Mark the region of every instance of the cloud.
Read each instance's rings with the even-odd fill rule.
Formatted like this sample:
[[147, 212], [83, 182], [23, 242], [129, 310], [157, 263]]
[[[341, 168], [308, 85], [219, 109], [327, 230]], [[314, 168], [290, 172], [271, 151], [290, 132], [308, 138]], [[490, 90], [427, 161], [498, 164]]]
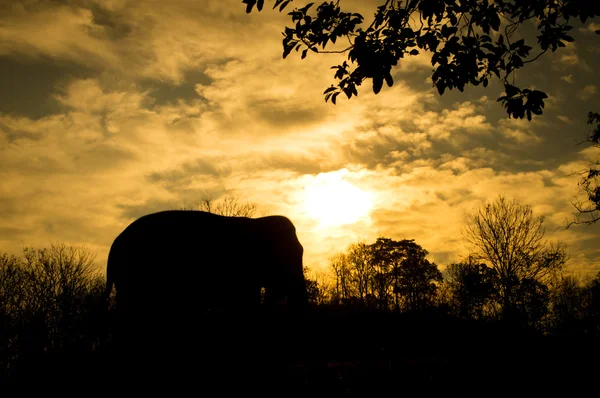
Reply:
[[503, 156], [503, 162], [510, 162], [511, 158], [516, 158], [514, 151], [538, 146], [544, 142], [543, 134], [543, 130], [545, 122], [536, 119], [531, 121], [524, 119], [514, 119], [503, 119], [498, 121], [496, 127], [497, 131], [503, 139], [499, 142], [500, 146], [507, 149], [496, 149], [501, 157], [503, 153], [509, 156]]
[[456, 139], [459, 130], [464, 134], [484, 134], [489, 132], [493, 128], [487, 121], [485, 116], [479, 113], [479, 109], [477, 105], [469, 101], [454, 104], [454, 109], [449, 110], [444, 108], [439, 116], [435, 112], [430, 112], [422, 117], [418, 117], [415, 121], [416, 126], [427, 131], [430, 136], [434, 139]]
[[562, 75], [560, 79], [563, 80], [568, 83], [573, 84], [575, 83], [575, 79], [573, 75], [571, 74], [563, 76]]
[[568, 124], [572, 124], [573, 122], [568, 116], [562, 115], [557, 115], [557, 119], [558, 119], [564, 123]]
[[560, 71], [563, 71], [575, 67], [581, 70], [587, 71], [591, 71], [593, 69], [588, 65], [587, 61], [583, 60], [575, 43], [576, 42], [567, 42], [565, 47], [555, 52], [550, 55], [551, 59], [552, 59], [553, 69]]
[[584, 101], [588, 100], [595, 95], [597, 91], [597, 87], [594, 85], [587, 85], [577, 93], [578, 98]]
[[22, 4], [15, 4], [2, 18], [2, 23], [0, 27], [0, 55], [14, 55], [22, 57], [47, 57], [73, 61], [86, 65], [93, 65], [105, 67], [118, 67], [120, 62], [113, 45], [109, 40], [104, 28], [94, 23], [92, 12], [88, 9], [79, 7], [71, 7], [39, 2], [27, 7]]
[[587, 26], [579, 28], [579, 31], [586, 33], [595, 33], [595, 31], [600, 30], [600, 24], [599, 24], [592, 22], [593, 23], [589, 23]]

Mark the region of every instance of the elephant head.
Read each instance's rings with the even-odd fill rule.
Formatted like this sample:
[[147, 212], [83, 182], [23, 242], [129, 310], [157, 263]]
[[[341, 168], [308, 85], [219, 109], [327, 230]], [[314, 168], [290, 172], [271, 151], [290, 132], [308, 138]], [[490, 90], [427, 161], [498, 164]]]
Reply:
[[227, 217], [199, 211], [174, 210], [155, 213], [141, 217], [128, 226], [113, 242], [108, 256], [106, 294], [110, 294], [114, 285], [116, 292], [116, 307], [130, 315], [146, 316], [163, 312], [179, 317], [213, 309], [247, 309], [260, 305], [261, 289], [265, 289], [265, 305], [273, 305], [281, 299], [287, 298], [290, 310], [300, 310], [308, 303], [302, 263], [303, 248], [298, 240], [295, 228], [289, 219], [282, 216], [272, 216], [253, 219], [244, 217]]

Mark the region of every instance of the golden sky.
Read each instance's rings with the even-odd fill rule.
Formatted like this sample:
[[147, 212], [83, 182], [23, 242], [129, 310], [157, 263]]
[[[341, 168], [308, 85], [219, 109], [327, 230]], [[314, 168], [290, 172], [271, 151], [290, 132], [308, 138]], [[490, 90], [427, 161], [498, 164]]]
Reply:
[[[24, 246], [44, 247], [55, 241], [85, 245], [98, 255], [98, 265], [103, 268], [111, 241], [136, 217], [155, 211], [193, 206], [208, 195], [217, 200], [227, 195], [258, 204], [258, 215], [284, 214], [294, 222], [305, 251], [305, 264], [315, 270], [326, 269], [329, 256], [361, 238], [372, 243], [378, 236], [416, 240], [442, 268], [467, 253], [461, 233], [470, 212], [500, 194], [532, 205], [536, 214], [546, 216], [547, 237], [564, 241], [569, 247], [571, 269], [586, 275], [600, 270], [600, 224], [563, 230], [574, 210], [571, 201], [581, 196], [574, 173], [600, 156], [600, 151], [577, 145], [588, 133], [587, 111], [600, 111], [600, 104], [594, 71], [598, 69], [600, 44], [593, 24], [576, 28], [575, 43], [516, 74], [516, 83], [548, 92], [545, 115], [530, 122], [508, 118], [497, 100], [503, 88], [498, 84], [439, 95], [430, 83], [431, 67], [426, 55], [405, 60], [394, 72], [395, 85], [374, 96], [368, 83], [353, 100], [338, 99], [338, 104], [325, 103], [322, 93], [334, 80], [330, 66], [340, 63], [340, 55], [309, 55], [302, 61], [298, 53], [282, 60], [281, 33], [289, 18], [269, 9], [247, 15], [241, 0], [147, 0], [4, 1], [0, 10], [0, 250], [19, 254]], [[366, 18], [373, 14], [377, 1], [343, 0], [343, 9], [362, 12]]]

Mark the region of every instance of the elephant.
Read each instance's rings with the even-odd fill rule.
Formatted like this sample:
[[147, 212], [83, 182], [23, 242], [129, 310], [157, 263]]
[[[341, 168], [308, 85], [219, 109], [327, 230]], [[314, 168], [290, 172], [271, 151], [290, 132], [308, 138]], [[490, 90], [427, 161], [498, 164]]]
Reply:
[[[275, 341], [268, 333], [278, 334], [281, 329], [298, 334], [308, 300], [303, 268], [303, 248], [296, 234], [296, 228], [288, 218], [281, 216], [255, 218], [223, 216], [200, 211], [182, 210], [169, 210], [146, 215], [134, 221], [121, 232], [113, 242], [108, 255], [105, 299], [115, 290], [115, 347], [121, 358], [116, 362], [121, 379], [133, 384], [130, 369], [145, 369], [140, 374], [147, 379], [149, 374], [164, 378], [169, 374], [171, 381], [188, 371], [186, 355], [192, 355], [196, 358], [223, 358], [223, 348], [232, 353], [252, 347], [263, 347]], [[264, 287], [265, 296], [261, 307], [261, 292]]]
[[116, 306], [126, 311], [161, 310], [167, 311], [177, 308], [186, 310], [237, 309], [250, 309], [260, 304], [262, 287], [265, 291], [264, 302], [266, 306], [272, 306], [286, 298], [291, 311], [300, 310], [307, 305], [307, 294], [302, 262], [303, 248], [297, 237], [295, 227], [289, 219], [283, 216], [271, 216], [256, 218], [222, 216], [201, 211], [181, 210], [169, 210], [146, 215], [133, 222], [114, 240], [108, 256], [106, 294], [110, 294], [114, 286], [116, 293]]

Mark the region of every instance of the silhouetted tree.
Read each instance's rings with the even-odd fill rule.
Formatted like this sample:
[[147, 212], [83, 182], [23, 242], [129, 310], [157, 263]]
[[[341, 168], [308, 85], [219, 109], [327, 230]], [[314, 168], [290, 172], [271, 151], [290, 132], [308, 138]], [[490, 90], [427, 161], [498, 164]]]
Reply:
[[330, 276], [323, 272], [311, 270], [310, 275], [308, 274], [309, 270], [306, 266], [305, 268], [306, 272], [305, 276], [307, 283], [307, 288], [310, 302], [319, 305], [335, 302], [336, 300], [335, 288], [331, 280]]
[[371, 251], [368, 245], [363, 242], [352, 244], [347, 249], [346, 255], [352, 271], [350, 275], [356, 289], [357, 297], [362, 304], [368, 304], [368, 297], [372, 290], [372, 284], [374, 273], [371, 260]]
[[551, 244], [544, 240], [543, 217], [534, 217], [530, 206], [521, 204], [514, 200], [508, 201], [500, 195], [493, 203], [485, 205], [470, 216], [470, 221], [465, 231], [465, 237], [474, 249], [473, 258], [487, 263], [495, 272], [494, 286], [497, 291], [503, 319], [509, 319], [525, 308], [531, 309], [531, 306], [543, 299], [542, 285], [552, 276], [561, 272], [567, 259], [565, 246], [561, 243]]
[[208, 197], [203, 198], [198, 205], [196, 210], [203, 211], [210, 213], [226, 216], [235, 217], [253, 217], [257, 210], [257, 205], [254, 203], [240, 203], [239, 199], [233, 196], [226, 196], [220, 200], [222, 201], [214, 201], [212, 198]]
[[429, 253], [412, 240], [395, 241], [388, 238], [378, 238], [374, 244], [368, 245], [361, 243], [350, 244], [345, 253], [340, 253], [330, 259], [330, 265], [336, 279], [335, 289], [336, 295], [342, 302], [357, 301], [363, 305], [385, 309], [389, 309], [391, 305], [397, 310], [415, 311], [422, 310], [433, 302], [437, 289], [437, 283], [442, 280], [441, 272], [437, 269], [437, 265], [430, 262], [424, 257]]
[[[509, 79], [514, 72], [533, 62], [549, 50], [553, 52], [575, 40], [568, 34], [578, 19], [583, 23], [600, 15], [600, 3], [577, 0], [552, 1], [548, 0], [476, 1], [459, 2], [443, 0], [382, 0], [371, 22], [365, 25], [362, 14], [341, 11], [340, 2], [324, 2], [315, 8], [312, 2], [289, 13], [294, 26], [284, 28], [283, 57], [287, 57], [292, 51], [302, 49], [301, 57], [305, 58], [309, 50], [315, 53], [346, 53], [349, 62], [333, 67], [338, 84], [325, 90], [325, 98], [335, 103], [337, 95], [343, 93], [349, 98], [358, 94], [357, 88], [367, 79], [372, 79], [372, 87], [375, 94], [381, 90], [384, 80], [389, 87], [393, 85], [392, 70], [403, 58], [425, 53], [430, 56], [433, 67], [432, 81], [440, 94], [457, 87], [461, 91], [468, 85], [486, 85], [495, 76], [504, 83], [505, 94], [499, 98], [510, 117], [531, 119], [532, 114], [541, 115], [546, 93], [532, 89], [520, 89]], [[533, 19], [536, 23], [537, 44], [523, 38], [523, 32]], [[265, 0], [243, 0], [249, 13], [256, 4], [260, 12]], [[290, 0], [275, 0], [273, 8], [284, 9], [290, 4]], [[326, 51], [327, 45], [334, 48]]]
[[447, 267], [446, 274], [447, 274], [446, 281], [448, 285], [450, 305], [460, 317], [468, 319], [480, 319], [484, 317], [484, 309], [491, 299], [494, 293], [494, 270], [482, 263], [475, 262], [470, 258], [465, 262], [452, 264]]
[[1, 371], [5, 373], [0, 378], [23, 377], [38, 366], [44, 356], [67, 353], [91, 353], [108, 340], [101, 298], [105, 283], [104, 279], [94, 266], [94, 255], [85, 248], [63, 244], [54, 244], [47, 248], [38, 249], [25, 248], [22, 257], [9, 256], [5, 254], [0, 254], [0, 319], [3, 325], [0, 338]]
[[511, 312], [510, 319], [518, 320], [521, 324], [530, 326], [539, 329], [542, 319], [548, 311], [549, 297], [549, 290], [547, 285], [537, 280], [529, 278], [523, 278], [520, 282], [512, 284], [516, 287], [514, 297], [514, 304], [510, 308]]
[[392, 292], [394, 300], [393, 304], [397, 310], [399, 307], [399, 292], [393, 288], [399, 285], [399, 273], [397, 270], [400, 266], [401, 262], [404, 258], [405, 249], [402, 243], [391, 240], [393, 239], [379, 237], [370, 247], [373, 253], [372, 262], [375, 271], [373, 285], [373, 290], [380, 308], [387, 309], [390, 307], [390, 292]]
[[[586, 198], [573, 204], [578, 213], [575, 216], [575, 220], [569, 224], [592, 224], [600, 220], [600, 161], [596, 159], [595, 163], [590, 164], [589, 169], [583, 172], [579, 185], [585, 193]], [[600, 113], [589, 112], [588, 117], [588, 124], [594, 125], [593, 129], [589, 134], [586, 141], [596, 148], [600, 148]]]
[[24, 275], [23, 274], [22, 259], [2, 252], [0, 255], [0, 316], [4, 319], [14, 318], [20, 315], [21, 305], [24, 299], [25, 290], [23, 288]]
[[585, 328], [587, 333], [593, 336], [600, 337], [600, 271], [593, 280], [588, 284], [587, 289], [589, 297], [586, 312], [586, 324]]
[[553, 330], [554, 333], [562, 335], [565, 334], [578, 334], [583, 332], [583, 322], [586, 316], [587, 308], [589, 302], [588, 297], [588, 289], [580, 283], [576, 277], [572, 276], [565, 276], [554, 285], [550, 291], [550, 324], [548, 328]]
[[344, 253], [340, 252], [330, 258], [330, 267], [335, 277], [334, 300], [336, 303], [340, 303], [344, 300], [350, 298], [353, 294], [350, 278], [350, 271], [349, 262], [347, 261], [347, 257]]
[[324, 293], [321, 287], [316, 279], [311, 279], [308, 274], [310, 269], [307, 267], [303, 267], [304, 273], [307, 290], [307, 294], [309, 303], [314, 304], [324, 304]]
[[371, 254], [369, 247], [363, 242], [357, 242], [349, 245], [345, 253], [339, 253], [333, 256], [330, 260], [330, 267], [334, 274], [336, 279], [336, 288], [335, 288], [337, 299], [342, 302], [357, 301], [363, 305], [367, 303], [367, 297], [370, 292], [373, 271], [370, 260]]
[[402, 299], [401, 307], [406, 311], [421, 311], [432, 304], [437, 291], [437, 284], [443, 280], [442, 275], [436, 264], [426, 259], [428, 252], [412, 240], [404, 240], [399, 242], [404, 249], [403, 258], [399, 266], [393, 270], [394, 287], [393, 285], [394, 294], [398, 294]]

